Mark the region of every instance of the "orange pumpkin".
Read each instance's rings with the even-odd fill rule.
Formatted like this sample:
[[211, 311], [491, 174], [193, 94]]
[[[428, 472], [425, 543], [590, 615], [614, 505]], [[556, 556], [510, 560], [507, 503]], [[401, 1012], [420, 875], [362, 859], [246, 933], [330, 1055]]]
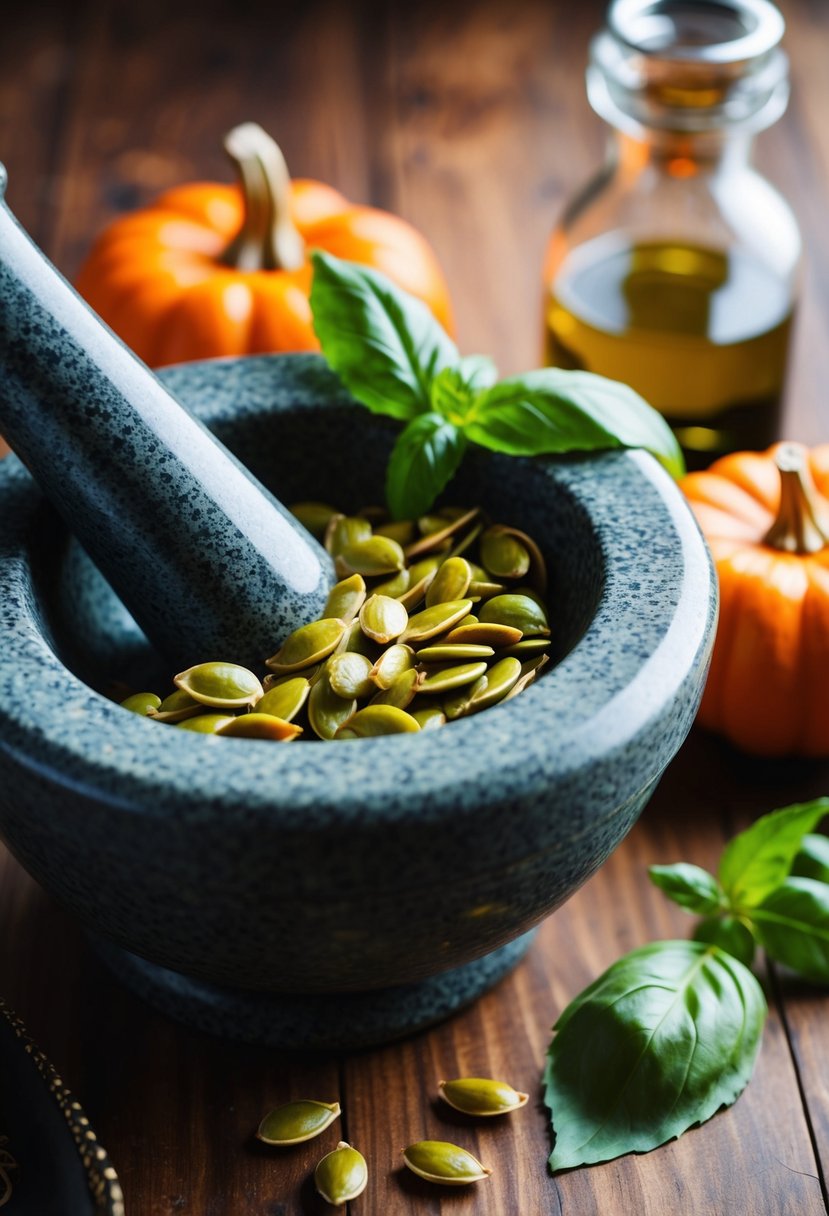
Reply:
[[710, 673], [697, 720], [749, 753], [773, 755], [829, 756], [829, 501], [829, 444], [808, 450], [797, 444], [783, 443], [764, 453], [741, 452], [717, 460], [707, 471], [689, 474], [681, 483], [712, 552], [720, 581], [720, 618]]
[[379, 270], [426, 303], [448, 331], [452, 333], [451, 307], [443, 274], [429, 244], [410, 224], [384, 211], [350, 204], [335, 189], [311, 180], [290, 181], [284, 159], [276, 144], [256, 124], [246, 123], [230, 132], [224, 144], [240, 175], [241, 187], [198, 182], [169, 190], [148, 208], [118, 219], [101, 234], [79, 274], [76, 286], [85, 299], [140, 357], [153, 366], [208, 357], [279, 351], [318, 350], [309, 301], [312, 272], [305, 250], [315, 247]]

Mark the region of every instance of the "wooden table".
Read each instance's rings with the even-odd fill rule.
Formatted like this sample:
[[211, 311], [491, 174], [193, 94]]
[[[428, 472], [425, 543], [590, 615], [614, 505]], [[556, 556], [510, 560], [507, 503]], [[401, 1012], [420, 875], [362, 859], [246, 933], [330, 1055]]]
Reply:
[[[734, 1108], [655, 1153], [551, 1178], [545, 1166], [550, 1141], [538, 1083], [552, 1024], [568, 1000], [621, 953], [656, 937], [687, 936], [692, 921], [647, 883], [647, 864], [684, 859], [713, 868], [725, 839], [761, 812], [829, 790], [828, 765], [752, 763], [702, 734], [691, 736], [638, 825], [599, 874], [544, 926], [525, 963], [469, 1011], [400, 1045], [339, 1056], [300, 1057], [223, 1044], [175, 1025], [122, 990], [95, 959], [75, 923], [44, 895], [7, 854], [0, 852], [0, 988], [83, 1101], [120, 1172], [130, 1216], [274, 1216], [322, 1211], [308, 1179], [315, 1152], [276, 1155], [251, 1140], [263, 1111], [294, 1096], [340, 1099], [345, 1111], [343, 1133], [366, 1154], [372, 1171], [371, 1188], [352, 1208], [376, 1216], [435, 1213], [721, 1216], [808, 1216], [826, 1212], [829, 1156], [829, 1001], [824, 993], [760, 966], [772, 1010], [755, 1077]], [[603, 135], [584, 98], [582, 71], [589, 34], [599, 22], [599, 6], [555, 1], [387, 5], [328, 2], [266, 6], [80, 0], [62, 7], [18, 4], [0, 42], [0, 152], [10, 172], [9, 201], [23, 223], [66, 273], [74, 272], [94, 233], [113, 215], [182, 180], [228, 176], [219, 143], [222, 132], [243, 119], [255, 118], [279, 138], [294, 173], [329, 180], [352, 198], [392, 208], [420, 226], [434, 241], [454, 290], [462, 350], [491, 352], [505, 374], [533, 366], [539, 351], [539, 269], [547, 234], [565, 198], [599, 162]], [[811, 442], [827, 437], [825, 387], [829, 381], [829, 242], [825, 238], [829, 180], [829, 7], [817, 0], [784, 0], [795, 84], [787, 117], [761, 139], [759, 163], [794, 199], [810, 253], [790, 386], [787, 434]], [[495, 1171], [491, 1181], [461, 1193], [437, 1191], [400, 1171], [400, 1147], [423, 1136], [454, 1139], [478, 1152]], [[473, 1125], [434, 1104], [436, 1080], [462, 1074], [502, 1075], [533, 1094], [530, 1105], [503, 1125]]]

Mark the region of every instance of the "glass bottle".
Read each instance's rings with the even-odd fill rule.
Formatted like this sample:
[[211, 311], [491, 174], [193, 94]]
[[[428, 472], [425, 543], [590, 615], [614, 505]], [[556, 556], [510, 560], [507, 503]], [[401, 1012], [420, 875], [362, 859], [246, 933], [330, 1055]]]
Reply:
[[568, 207], [550, 240], [545, 269], [546, 362], [559, 366], [593, 371], [630, 384], [667, 417], [694, 468], [729, 450], [765, 447], [777, 437], [790, 330], [799, 277], [800, 239], [796, 221], [786, 201], [750, 164], [753, 135], [777, 120], [788, 101], [788, 60], [779, 45], [784, 29], [783, 17], [769, 0], [615, 0], [608, 11], [607, 26], [592, 42], [587, 84], [590, 104], [613, 128], [607, 164]]

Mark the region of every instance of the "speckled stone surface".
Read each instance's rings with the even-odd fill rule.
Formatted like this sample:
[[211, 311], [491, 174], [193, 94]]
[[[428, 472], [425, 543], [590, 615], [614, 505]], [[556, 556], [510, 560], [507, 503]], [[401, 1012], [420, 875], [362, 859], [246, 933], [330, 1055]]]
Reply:
[[253, 662], [274, 636], [282, 636], [319, 614], [333, 579], [333, 567], [326, 553], [172, 397], [164, 386], [98, 319], [36, 249], [2, 202], [3, 172], [0, 168], [0, 429], [146, 630], [177, 670], [231, 650], [243, 664]]
[[[278, 994], [361, 993], [414, 983], [446, 971], [444, 1011], [451, 1006], [452, 971], [497, 950], [537, 924], [597, 868], [629, 829], [689, 729], [702, 689], [716, 614], [715, 580], [707, 552], [682, 496], [654, 460], [638, 452], [554, 461], [520, 460], [470, 451], [447, 500], [482, 504], [499, 520], [528, 530], [548, 557], [557, 666], [514, 701], [426, 736], [366, 739], [341, 745], [303, 742], [285, 745], [197, 736], [130, 715], [99, 693], [113, 677], [167, 691], [155, 678], [165, 669], [76, 543], [70, 540], [17, 460], [0, 465], [0, 831], [27, 868], [97, 934], [135, 954], [205, 984]], [[166, 372], [165, 379], [284, 502], [324, 496], [349, 511], [378, 498], [395, 425], [341, 401], [318, 357], [283, 356], [189, 365]]]

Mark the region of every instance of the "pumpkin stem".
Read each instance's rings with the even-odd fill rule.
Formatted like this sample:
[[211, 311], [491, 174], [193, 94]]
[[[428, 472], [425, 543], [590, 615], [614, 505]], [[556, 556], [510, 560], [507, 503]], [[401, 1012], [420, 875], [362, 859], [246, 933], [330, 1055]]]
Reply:
[[821, 551], [829, 542], [829, 521], [826, 504], [822, 503], [811, 478], [805, 449], [800, 444], [786, 443], [779, 446], [773, 457], [781, 477], [781, 496], [779, 509], [774, 522], [763, 539], [763, 543], [779, 550], [797, 554], [809, 554]]
[[219, 258], [223, 263], [242, 271], [271, 270], [296, 270], [305, 262], [304, 242], [290, 215], [290, 179], [285, 159], [277, 144], [258, 124], [249, 122], [236, 127], [225, 136], [224, 147], [238, 172], [243, 193], [245, 213], [242, 229]]

